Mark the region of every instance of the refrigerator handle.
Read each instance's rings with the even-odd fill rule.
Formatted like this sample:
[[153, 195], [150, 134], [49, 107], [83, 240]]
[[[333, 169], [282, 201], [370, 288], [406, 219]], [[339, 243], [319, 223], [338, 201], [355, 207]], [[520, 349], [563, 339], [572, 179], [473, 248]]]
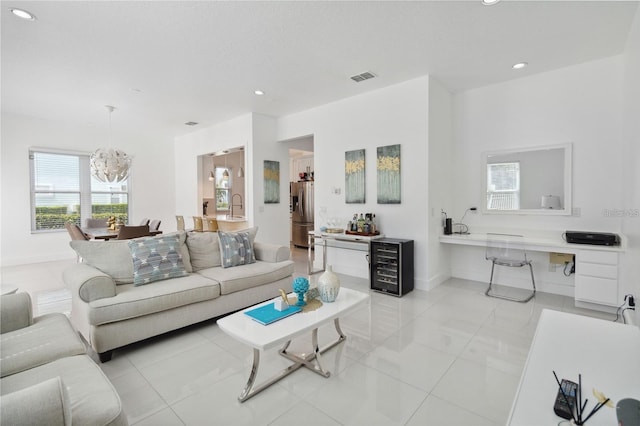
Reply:
[[298, 198], [299, 196], [298, 209], [299, 213], [303, 218], [304, 216], [304, 200], [303, 196], [304, 192], [302, 189], [299, 189]]

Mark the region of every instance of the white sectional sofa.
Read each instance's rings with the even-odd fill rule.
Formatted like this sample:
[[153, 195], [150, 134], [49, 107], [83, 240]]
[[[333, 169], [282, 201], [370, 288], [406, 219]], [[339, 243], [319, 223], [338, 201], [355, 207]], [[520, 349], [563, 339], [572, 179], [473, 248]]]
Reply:
[[48, 314], [33, 318], [31, 308], [31, 299], [27, 293], [2, 295], [0, 306], [1, 315], [0, 368], [0, 420], [3, 425], [109, 425], [113, 426], [127, 425], [127, 420], [122, 408], [121, 401], [115, 389], [99, 367], [86, 353], [85, 345], [73, 328], [64, 314]]
[[70, 244], [84, 261], [65, 270], [63, 277], [72, 294], [71, 322], [98, 354], [103, 363], [111, 358], [113, 349], [154, 336], [226, 314], [277, 296], [280, 288], [290, 291], [293, 271], [289, 247], [255, 242], [257, 227], [235, 233], [195, 232], [182, 232], [133, 240], [113, 241], [72, 241]]

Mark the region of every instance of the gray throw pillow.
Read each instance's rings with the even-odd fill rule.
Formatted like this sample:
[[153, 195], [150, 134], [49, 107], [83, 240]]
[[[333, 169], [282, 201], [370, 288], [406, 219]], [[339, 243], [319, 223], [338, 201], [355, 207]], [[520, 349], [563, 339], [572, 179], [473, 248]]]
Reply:
[[133, 263], [134, 286], [147, 284], [156, 281], [179, 277], [188, 275], [183, 263], [180, 248], [179, 235], [167, 235], [169, 236], [134, 239], [128, 241]]
[[220, 251], [222, 255], [222, 267], [225, 268], [254, 263], [256, 262], [253, 246], [253, 242], [250, 236], [249, 232], [241, 232], [229, 233], [218, 231], [220, 247]]

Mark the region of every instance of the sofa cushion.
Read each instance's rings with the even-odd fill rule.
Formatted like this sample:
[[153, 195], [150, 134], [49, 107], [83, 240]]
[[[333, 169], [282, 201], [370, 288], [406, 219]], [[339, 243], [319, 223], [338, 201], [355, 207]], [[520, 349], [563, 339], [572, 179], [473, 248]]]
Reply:
[[204, 269], [221, 265], [221, 260], [218, 236], [217, 232], [190, 232], [187, 234], [186, 245], [188, 248], [192, 268], [194, 272]]
[[113, 386], [96, 363], [86, 355], [78, 355], [63, 358], [7, 377], [2, 378], [2, 385], [0, 391], [3, 395], [18, 391], [56, 377], [61, 377], [67, 390], [73, 424], [102, 426], [103, 425], [127, 425], [127, 420], [119, 396]]
[[[134, 282], [133, 271], [133, 262], [130, 249], [128, 244], [130, 240], [98, 241], [71, 240], [70, 245], [83, 260], [83, 262], [111, 276], [117, 284], [125, 284]], [[186, 272], [192, 272], [188, 250], [185, 243], [186, 239], [186, 233], [178, 232], [149, 238], [160, 238], [172, 235], [178, 235], [180, 248]]]
[[153, 285], [137, 286], [130, 284], [116, 286], [117, 294], [113, 297], [95, 300], [89, 303], [89, 323], [94, 326], [138, 317], [175, 308], [186, 305], [216, 298], [220, 296], [220, 287], [218, 282], [197, 274], [190, 274], [188, 276], [155, 282]]
[[134, 286], [142, 285], [162, 280], [179, 277], [187, 275], [182, 259], [179, 247], [179, 236], [174, 234], [159, 237], [141, 238], [128, 241], [133, 261]]
[[[276, 263], [257, 261], [254, 263], [232, 268], [211, 268], [199, 271], [197, 274], [215, 280], [220, 283], [220, 290], [223, 295], [266, 284], [285, 278], [293, 274], [294, 268], [294, 262], [290, 260]], [[284, 290], [290, 291], [289, 288]]]
[[60, 377], [55, 377], [26, 388], [4, 395], [0, 399], [0, 417], [5, 424], [16, 425], [30, 424], [37, 425], [51, 425], [72, 426], [71, 409], [67, 390]]
[[8, 376], [52, 361], [64, 357], [86, 353], [85, 346], [71, 325], [67, 317], [63, 314], [56, 313], [39, 316], [35, 318], [31, 326], [2, 334], [0, 344], [0, 377]]
[[71, 247], [75, 250], [85, 263], [111, 276], [117, 284], [128, 283], [133, 282], [133, 263], [127, 240], [115, 241], [94, 241], [72, 240], [70, 243]]
[[256, 262], [253, 246], [253, 241], [251, 241], [248, 232], [239, 232], [229, 233], [218, 231], [219, 242], [222, 259], [222, 267], [225, 268], [254, 263]]

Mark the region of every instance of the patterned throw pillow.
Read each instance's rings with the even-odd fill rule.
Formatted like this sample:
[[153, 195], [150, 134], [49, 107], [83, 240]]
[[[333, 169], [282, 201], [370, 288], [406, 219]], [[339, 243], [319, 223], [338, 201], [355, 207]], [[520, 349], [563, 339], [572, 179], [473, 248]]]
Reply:
[[218, 232], [219, 241], [222, 258], [222, 267], [227, 268], [235, 266], [248, 264], [256, 262], [252, 241], [248, 232], [227, 233], [219, 231]]
[[161, 237], [156, 237], [135, 239], [128, 242], [129, 248], [131, 252], [133, 262], [134, 282], [134, 286], [138, 286], [161, 280], [189, 275], [188, 274], [183, 263], [179, 245], [179, 236], [174, 234]]

